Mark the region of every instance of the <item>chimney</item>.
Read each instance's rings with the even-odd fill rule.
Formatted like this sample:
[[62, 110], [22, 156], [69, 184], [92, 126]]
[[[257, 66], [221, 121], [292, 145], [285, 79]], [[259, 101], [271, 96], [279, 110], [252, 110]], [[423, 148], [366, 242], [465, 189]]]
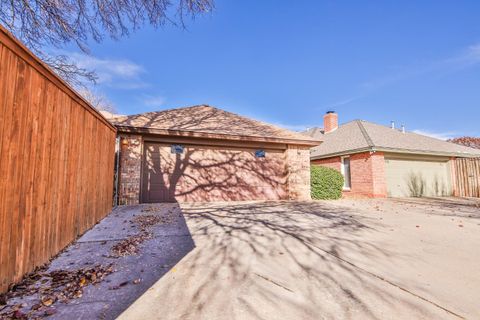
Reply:
[[335, 131], [338, 127], [338, 114], [333, 111], [327, 111], [323, 118], [324, 120], [324, 133], [329, 133]]
[[403, 133], [407, 132], [405, 130], [405, 125], [403, 124], [402, 123], [401, 128], [402, 133]]
[[391, 124], [391, 129], [395, 129], [395, 123], [392, 119]]

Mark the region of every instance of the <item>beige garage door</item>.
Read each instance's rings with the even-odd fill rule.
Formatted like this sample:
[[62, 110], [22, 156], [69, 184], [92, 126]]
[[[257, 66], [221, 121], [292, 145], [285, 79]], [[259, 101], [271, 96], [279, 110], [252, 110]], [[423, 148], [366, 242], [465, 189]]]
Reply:
[[177, 151], [172, 150], [172, 145], [145, 142], [142, 173], [142, 202], [160, 202], [181, 201], [185, 202], [200, 201], [229, 201], [252, 200], [275, 200], [286, 199], [286, 178], [287, 174], [284, 151], [280, 150], [265, 150], [265, 157], [258, 157], [258, 149], [232, 148], [180, 145]]
[[450, 168], [448, 160], [440, 160], [420, 158], [418, 159], [409, 159], [405, 158], [385, 157], [387, 189], [388, 197], [432, 196], [447, 196], [451, 194], [451, 187]]

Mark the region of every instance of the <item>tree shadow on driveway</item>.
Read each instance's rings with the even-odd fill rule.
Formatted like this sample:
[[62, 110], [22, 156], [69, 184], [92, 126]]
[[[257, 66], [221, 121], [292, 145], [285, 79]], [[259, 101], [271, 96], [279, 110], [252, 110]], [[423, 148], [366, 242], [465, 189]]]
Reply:
[[182, 204], [181, 207], [196, 246], [177, 266], [174, 273], [168, 273], [121, 315], [121, 319], [163, 318], [192, 319], [236, 318], [245, 319], [282, 319], [355, 318], [384, 319], [386, 312], [394, 312], [395, 317], [412, 316], [431, 318], [446, 316], [444, 311], [425, 304], [407, 292], [389, 283], [348, 261], [347, 254], [361, 255], [367, 259], [389, 259], [391, 253], [386, 249], [361, 239], [364, 231], [375, 232], [376, 221], [356, 215], [350, 211], [319, 202], [257, 202], [202, 204]]

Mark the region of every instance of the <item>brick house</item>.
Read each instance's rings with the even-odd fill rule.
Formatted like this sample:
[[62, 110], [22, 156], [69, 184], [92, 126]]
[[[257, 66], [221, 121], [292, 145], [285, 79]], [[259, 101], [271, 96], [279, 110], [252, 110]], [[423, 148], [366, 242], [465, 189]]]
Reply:
[[454, 194], [455, 184], [455, 179], [453, 162], [455, 158], [480, 157], [480, 150], [459, 145], [426, 136], [405, 131], [404, 126], [399, 130], [394, 128], [394, 124], [390, 127], [384, 126], [361, 120], [355, 120], [338, 126], [338, 115], [334, 112], [329, 111], [324, 116], [324, 129], [314, 127], [303, 133], [315, 139], [323, 140], [322, 144], [312, 148], [310, 156], [312, 164], [330, 167], [343, 173], [345, 180], [343, 197], [388, 197], [423, 196], [446, 196]]
[[155, 202], [187, 201], [283, 200], [281, 199], [304, 200], [310, 199], [310, 148], [321, 143], [315, 139], [206, 105], [197, 106], [126, 116], [119, 116], [110, 120], [117, 126], [120, 142], [119, 181], [119, 204], [131, 204]]

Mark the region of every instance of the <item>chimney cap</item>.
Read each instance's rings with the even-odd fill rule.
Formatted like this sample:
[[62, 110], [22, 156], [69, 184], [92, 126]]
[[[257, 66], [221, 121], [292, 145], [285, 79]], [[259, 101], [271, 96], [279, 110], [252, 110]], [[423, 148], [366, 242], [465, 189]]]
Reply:
[[327, 111], [326, 114], [332, 114], [336, 112], [332, 110], [331, 110], [329, 111]]

